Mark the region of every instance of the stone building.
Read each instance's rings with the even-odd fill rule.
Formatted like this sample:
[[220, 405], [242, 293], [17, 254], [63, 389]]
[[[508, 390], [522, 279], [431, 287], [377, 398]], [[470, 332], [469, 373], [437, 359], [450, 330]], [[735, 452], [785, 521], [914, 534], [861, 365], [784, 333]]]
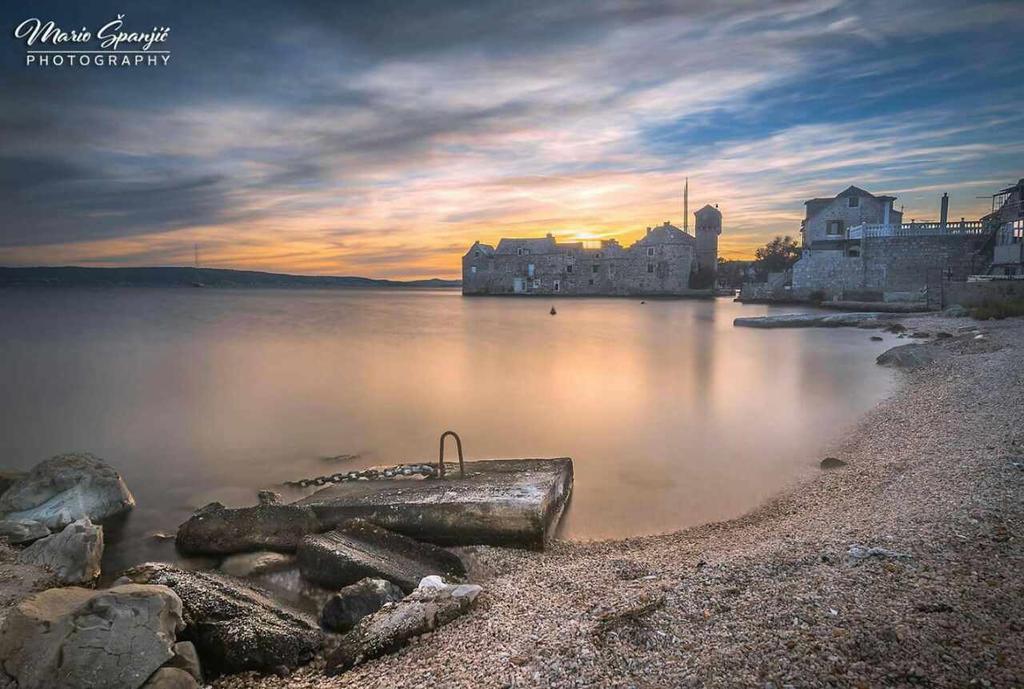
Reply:
[[717, 257], [718, 236], [721, 232], [721, 214], [716, 208], [706, 206], [696, 213], [696, 237], [666, 221], [658, 227], [648, 227], [644, 236], [628, 247], [622, 247], [617, 240], [603, 240], [595, 244], [588, 242], [557, 242], [550, 233], [544, 238], [502, 238], [495, 247], [476, 241], [463, 257], [462, 288], [463, 295], [552, 295], [683, 296], [709, 293], [696, 283], [698, 274], [711, 276], [707, 287], [713, 286]]
[[994, 211], [985, 219], [989, 219], [998, 226], [994, 242], [992, 266], [989, 273], [994, 276], [1024, 278], [1024, 179], [1020, 179], [1017, 184], [1002, 190], [993, 196]]
[[902, 213], [893, 209], [895, 197], [875, 195], [852, 186], [835, 197], [810, 199], [806, 204], [806, 216], [802, 225], [803, 255], [792, 268], [791, 297], [872, 301], [924, 301], [940, 293], [943, 281], [964, 281], [970, 275], [987, 270], [984, 247], [991, 234], [985, 221], [948, 221], [948, 196], [941, 197], [939, 221], [903, 222]]

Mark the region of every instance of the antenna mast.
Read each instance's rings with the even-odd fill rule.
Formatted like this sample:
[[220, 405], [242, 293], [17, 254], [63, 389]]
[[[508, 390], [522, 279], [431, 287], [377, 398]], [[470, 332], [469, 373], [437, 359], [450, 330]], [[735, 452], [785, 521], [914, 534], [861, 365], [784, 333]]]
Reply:
[[684, 189], [684, 232], [688, 232], [688, 177], [685, 178]]

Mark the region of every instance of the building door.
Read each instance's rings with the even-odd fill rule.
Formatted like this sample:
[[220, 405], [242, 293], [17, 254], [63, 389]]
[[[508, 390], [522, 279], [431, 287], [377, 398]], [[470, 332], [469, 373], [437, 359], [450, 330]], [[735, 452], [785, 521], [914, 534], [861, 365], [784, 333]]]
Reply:
[[514, 293], [520, 293], [524, 291], [524, 279], [520, 277], [513, 278], [513, 289]]
[[553, 288], [555, 292], [559, 292], [560, 290], [560, 281], [558, 280], [554, 280], [553, 284]]

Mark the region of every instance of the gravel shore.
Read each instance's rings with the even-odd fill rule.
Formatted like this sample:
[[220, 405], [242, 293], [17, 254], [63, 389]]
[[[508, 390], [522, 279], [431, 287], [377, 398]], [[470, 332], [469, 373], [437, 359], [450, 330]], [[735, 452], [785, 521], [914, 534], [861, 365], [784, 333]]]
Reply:
[[217, 689], [491, 687], [699, 687], [1024, 686], [1024, 420], [1024, 320], [982, 323], [983, 338], [957, 331], [973, 322], [928, 316], [902, 320], [910, 328], [954, 333], [934, 345], [953, 354], [926, 368], [901, 375], [905, 382], [829, 452], [848, 465], [824, 472], [811, 457], [807, 478], [746, 517], [668, 535], [588, 544], [557, 543], [542, 554], [487, 548], [472, 549], [473, 576], [486, 587], [474, 612], [402, 651], [334, 678], [323, 677], [317, 662], [287, 678], [236, 676], [216, 682]]

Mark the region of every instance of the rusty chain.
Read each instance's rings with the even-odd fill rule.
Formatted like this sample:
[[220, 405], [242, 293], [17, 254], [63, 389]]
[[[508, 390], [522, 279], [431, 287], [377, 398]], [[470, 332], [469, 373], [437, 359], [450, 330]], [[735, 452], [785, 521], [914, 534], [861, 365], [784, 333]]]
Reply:
[[365, 480], [393, 479], [421, 475], [427, 478], [433, 478], [439, 476], [438, 467], [432, 464], [418, 463], [420, 464], [401, 464], [385, 469], [368, 469], [356, 471], [341, 472], [328, 475], [285, 482], [285, 485], [300, 487], [322, 486], [328, 484]]

